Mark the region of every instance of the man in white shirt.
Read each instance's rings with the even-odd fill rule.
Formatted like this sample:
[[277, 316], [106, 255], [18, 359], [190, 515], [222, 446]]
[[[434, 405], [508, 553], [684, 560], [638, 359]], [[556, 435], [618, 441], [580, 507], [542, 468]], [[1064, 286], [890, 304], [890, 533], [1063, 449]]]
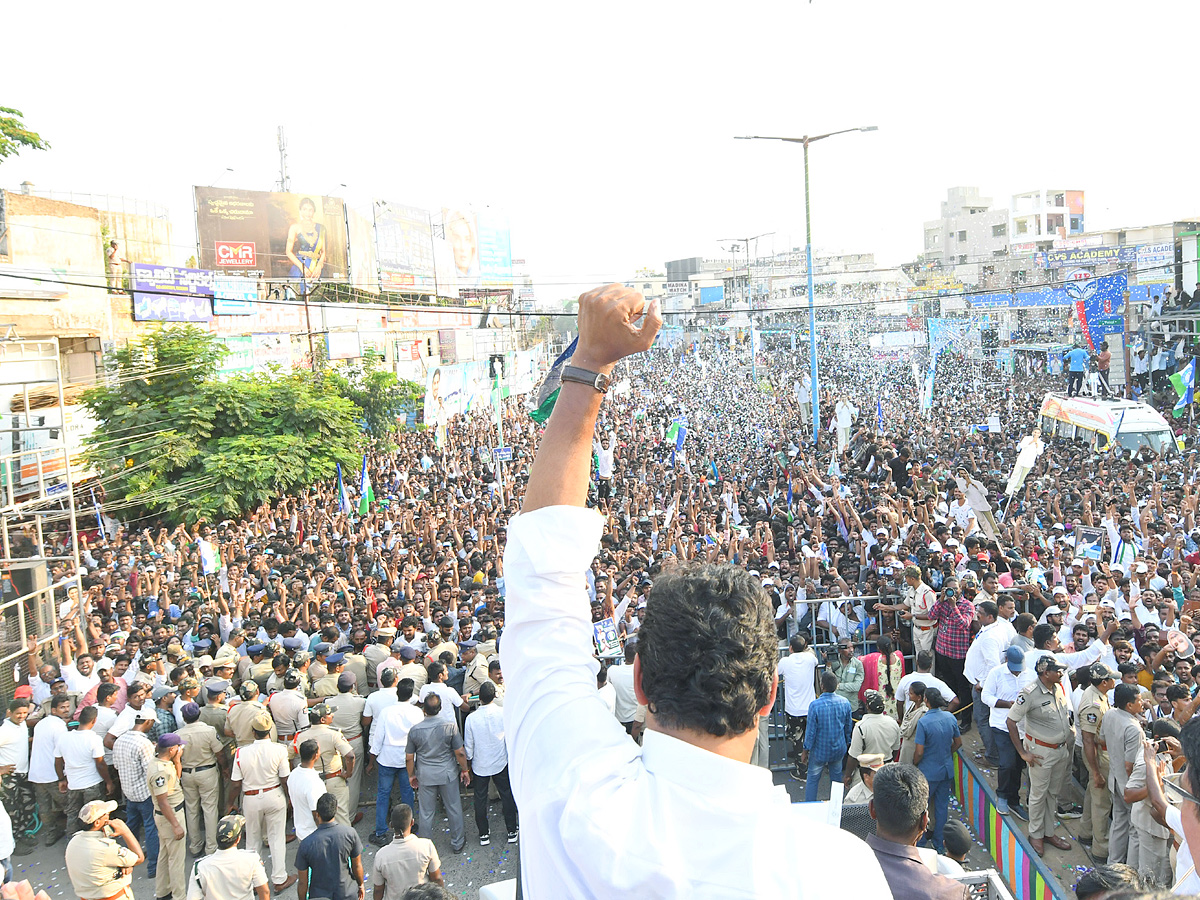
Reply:
[[458, 727], [455, 710], [463, 706], [463, 698], [455, 689], [446, 684], [447, 672], [445, 666], [440, 663], [435, 663], [429, 667], [430, 682], [422, 687], [419, 696], [419, 702], [423, 702], [430, 693], [438, 694], [442, 702], [440, 716], [447, 721]]
[[807, 776], [799, 767], [799, 762], [804, 746], [804, 739], [809, 705], [815, 700], [816, 671], [819, 661], [815, 653], [808, 645], [808, 635], [798, 633], [789, 640], [790, 654], [778, 663], [778, 676], [784, 687], [786, 726], [786, 735], [790, 745], [789, 754], [793, 759], [795, 780], [804, 780]]
[[22, 856], [32, 852], [36, 845], [26, 835], [34, 828], [36, 804], [28, 779], [29, 767], [29, 729], [26, 721], [30, 707], [30, 700], [27, 695], [10, 701], [7, 716], [0, 724], [0, 770], [12, 767], [9, 773], [0, 777], [0, 803], [10, 814], [14, 830], [16, 844], [15, 855]]
[[[989, 672], [1001, 663], [1002, 656], [1015, 634], [1013, 627], [1006, 619], [1000, 618], [998, 606], [991, 601], [984, 601], [977, 606], [977, 616], [982, 627], [969, 647], [964, 665], [964, 676], [972, 685], [973, 704], [980, 710], [978, 721], [983, 722], [990, 718], [990, 710], [982, 700], [982, 689]], [[998, 764], [997, 750], [990, 727], [981, 727], [979, 731], [987, 760], [994, 765]]]
[[316, 816], [316, 803], [327, 792], [325, 785], [315, 767], [315, 763], [320, 753], [320, 747], [316, 739], [308, 739], [301, 742], [298, 749], [299, 755], [299, 763], [287, 780], [287, 789], [293, 810], [296, 838], [301, 841], [317, 830], [319, 822]]
[[115, 793], [109, 769], [104, 759], [104, 748], [101, 738], [93, 732], [97, 719], [97, 707], [89, 706], [80, 710], [77, 729], [60, 736], [55, 749], [55, 765], [60, 787], [67, 788], [66, 807], [68, 833], [73, 834], [79, 827], [78, 814], [83, 805], [93, 800], [103, 800]]
[[66, 834], [66, 794], [59, 791], [59, 776], [56, 769], [55, 760], [59, 741], [68, 731], [66, 723], [71, 714], [71, 698], [64, 694], [51, 700], [50, 714], [41, 719], [34, 728], [32, 748], [30, 755], [29, 780], [34, 787], [38, 805], [38, 811], [45, 832], [43, 845], [52, 846]]
[[100, 683], [100, 679], [95, 670], [94, 661], [91, 655], [85, 652], [80, 654], [74, 663], [65, 663], [61, 668], [61, 675], [67, 682], [68, 690], [84, 694]]
[[[855, 836], [796, 814], [785, 789], [774, 787], [769, 770], [748, 764], [759, 733], [758, 717], [770, 714], [776, 690], [777, 643], [772, 611], [758, 581], [729, 565], [671, 574], [656, 580], [641, 629], [634, 676], [638, 701], [649, 709], [641, 753], [597, 696], [584, 572], [597, 550], [605, 520], [586, 508], [592, 437], [603, 394], [591, 384], [625, 356], [648, 349], [662, 321], [656, 304], [617, 284], [581, 296], [578, 345], [531, 471], [521, 515], [509, 522], [505, 560], [507, 622], [501, 649], [506, 685], [505, 722], [513, 791], [524, 820], [521, 875], [524, 896], [556, 898], [722, 896], [830, 897], [845, 891], [845, 871], [855, 871], [855, 888], [863, 896], [887, 898], [891, 893], [876, 860]], [[822, 851], [799, 870], [780, 847], [820, 846]], [[695, 689], [737, 670], [727, 693]], [[637, 808], [639, 829], [612, 828]], [[700, 785], [722, 785], [719, 791], [697, 790]], [[736, 643], [717, 636], [738, 633]]]
[[422, 711], [412, 703], [414, 687], [412, 679], [404, 678], [399, 681], [395, 691], [397, 702], [384, 708], [372, 726], [368, 748], [378, 767], [375, 831], [367, 839], [374, 845], [384, 847], [389, 841], [388, 828], [393, 786], [398, 783], [402, 802], [411, 806], [414, 798], [406, 766], [405, 754], [409, 730], [424, 717]]
[[839, 455], [845, 450], [850, 438], [850, 433], [854, 419], [858, 414], [858, 409], [844, 397], [837, 402], [835, 409], [835, 415], [837, 431], [837, 450]]
[[795, 386], [795, 394], [797, 403], [799, 407], [799, 418], [802, 423], [810, 423], [811, 419], [811, 387], [812, 383], [810, 374], [806, 373], [803, 377]]
[[510, 786], [507, 753], [504, 740], [504, 710], [493, 703], [496, 693], [494, 684], [489, 681], [481, 685], [479, 691], [480, 707], [465, 720], [464, 749], [471, 764], [473, 783], [475, 818], [480, 837], [480, 846], [490, 844], [490, 830], [488, 818], [488, 784], [493, 782], [500, 796], [509, 844], [516, 843], [518, 839], [517, 809]]
[[1018, 801], [1025, 764], [1012, 741], [1008, 728], [1008, 713], [1020, 694], [1020, 676], [1026, 659], [1020, 647], [1011, 646], [1005, 652], [1004, 662], [991, 670], [984, 682], [981, 697], [990, 710], [989, 725], [993, 732], [993, 741], [999, 760], [997, 788], [998, 798], [997, 809], [1003, 816], [1014, 810], [1020, 819], [1028, 821], [1028, 814]]
[[634, 689], [633, 674], [633, 662], [636, 656], [637, 643], [636, 638], [628, 638], [625, 647], [625, 665], [610, 667], [606, 673], [609, 684], [615, 692], [615, 700], [614, 715], [630, 735], [637, 739], [640, 733], [640, 725], [635, 719], [637, 708], [637, 700]]

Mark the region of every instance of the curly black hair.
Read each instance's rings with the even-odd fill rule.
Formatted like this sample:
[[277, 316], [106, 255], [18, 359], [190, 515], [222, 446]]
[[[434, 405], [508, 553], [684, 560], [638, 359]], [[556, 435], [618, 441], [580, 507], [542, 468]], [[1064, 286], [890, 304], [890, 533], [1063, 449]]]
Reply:
[[693, 730], [717, 736], [740, 734], [756, 726], [756, 715], [770, 700], [779, 651], [773, 612], [761, 584], [744, 570], [731, 565], [707, 565], [673, 570], [656, 581], [647, 602], [646, 617], [638, 632], [638, 654], [649, 711], [666, 727]]

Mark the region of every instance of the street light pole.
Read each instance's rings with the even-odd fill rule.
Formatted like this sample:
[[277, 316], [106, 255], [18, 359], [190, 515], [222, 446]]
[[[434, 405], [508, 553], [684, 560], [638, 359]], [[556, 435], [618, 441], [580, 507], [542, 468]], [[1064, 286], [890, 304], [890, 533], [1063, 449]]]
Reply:
[[804, 155], [804, 181], [806, 232], [806, 260], [810, 337], [811, 398], [813, 439], [815, 446], [818, 440], [820, 419], [819, 404], [819, 389], [815, 316], [815, 308], [810, 207], [810, 184], [808, 154], [809, 144], [836, 135], [852, 132], [866, 132], [878, 130], [877, 126], [863, 126], [813, 136], [793, 137], [767, 136], [738, 136], [734, 139], [751, 140], [777, 140], [785, 142], [802, 144]]
[[810, 371], [811, 383], [810, 396], [812, 415], [812, 431], [815, 452], [818, 440], [820, 419], [819, 402], [819, 390], [815, 312], [812, 243], [810, 208], [809, 142], [806, 138], [803, 143], [805, 212], [806, 224], [806, 261], [807, 293], [810, 331]]

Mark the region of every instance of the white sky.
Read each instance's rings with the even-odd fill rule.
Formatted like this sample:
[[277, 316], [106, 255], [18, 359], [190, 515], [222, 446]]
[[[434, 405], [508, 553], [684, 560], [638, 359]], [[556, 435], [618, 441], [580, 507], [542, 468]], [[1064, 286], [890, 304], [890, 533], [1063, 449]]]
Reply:
[[191, 184], [271, 190], [278, 173], [275, 126], [286, 126], [293, 190], [344, 196], [353, 207], [366, 207], [372, 197], [432, 208], [455, 202], [499, 205], [511, 215], [513, 257], [526, 259], [543, 298], [572, 297], [588, 286], [678, 257], [720, 254], [721, 238], [775, 231], [758, 252], [804, 245], [802, 158], [799, 146], [731, 140], [739, 134], [799, 135], [874, 124], [879, 132], [839, 136], [812, 147], [814, 244], [821, 249], [875, 253], [882, 264], [908, 260], [920, 251], [923, 221], [936, 217], [948, 186], [977, 185], [1003, 207], [1012, 193], [1043, 187], [1084, 189], [1088, 230], [1200, 217], [1200, 183], [1191, 160], [1200, 141], [1193, 86], [1200, 5], [1192, 0], [1139, 5], [1113, 2], [856, 2], [563, 4], [377, 3], [150, 4], [115, 1], [101, 4], [12, 3], [4, 10], [5, 55], [0, 104], [23, 110], [27, 124], [54, 145], [49, 153], [28, 152], [0, 166], [0, 186], [122, 194], [169, 205], [178, 244], [194, 241]]

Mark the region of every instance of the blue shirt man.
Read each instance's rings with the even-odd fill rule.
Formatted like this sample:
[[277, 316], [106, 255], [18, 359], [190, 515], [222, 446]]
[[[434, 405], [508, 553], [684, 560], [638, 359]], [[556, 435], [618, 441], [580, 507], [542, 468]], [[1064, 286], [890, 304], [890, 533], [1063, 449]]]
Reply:
[[929, 709], [918, 722], [915, 738], [914, 762], [927, 779], [929, 786], [930, 805], [934, 810], [933, 843], [939, 853], [943, 853], [942, 834], [947, 817], [950, 786], [954, 780], [953, 754], [961, 745], [960, 729], [956, 718], [944, 708], [945, 701], [939, 691], [926, 691], [926, 703]]
[[1066, 358], [1068, 365], [1068, 371], [1075, 372], [1086, 372], [1089, 359], [1088, 351], [1078, 347], [1067, 353]]
[[320, 821], [316, 830], [300, 842], [295, 861], [299, 877], [299, 893], [303, 896], [326, 898], [330, 900], [358, 900], [364, 880], [361, 841], [353, 828], [337, 824], [334, 820], [337, 812], [337, 800], [332, 794], [327, 793], [318, 799], [315, 812]]
[[836, 693], [838, 685], [838, 676], [828, 670], [821, 675], [822, 694], [810, 704], [805, 733], [802, 761], [807, 767], [807, 778], [805, 792], [805, 802], [816, 800], [822, 775], [827, 768], [832, 781], [842, 782], [843, 759], [849, 747], [853, 726], [850, 703]]

